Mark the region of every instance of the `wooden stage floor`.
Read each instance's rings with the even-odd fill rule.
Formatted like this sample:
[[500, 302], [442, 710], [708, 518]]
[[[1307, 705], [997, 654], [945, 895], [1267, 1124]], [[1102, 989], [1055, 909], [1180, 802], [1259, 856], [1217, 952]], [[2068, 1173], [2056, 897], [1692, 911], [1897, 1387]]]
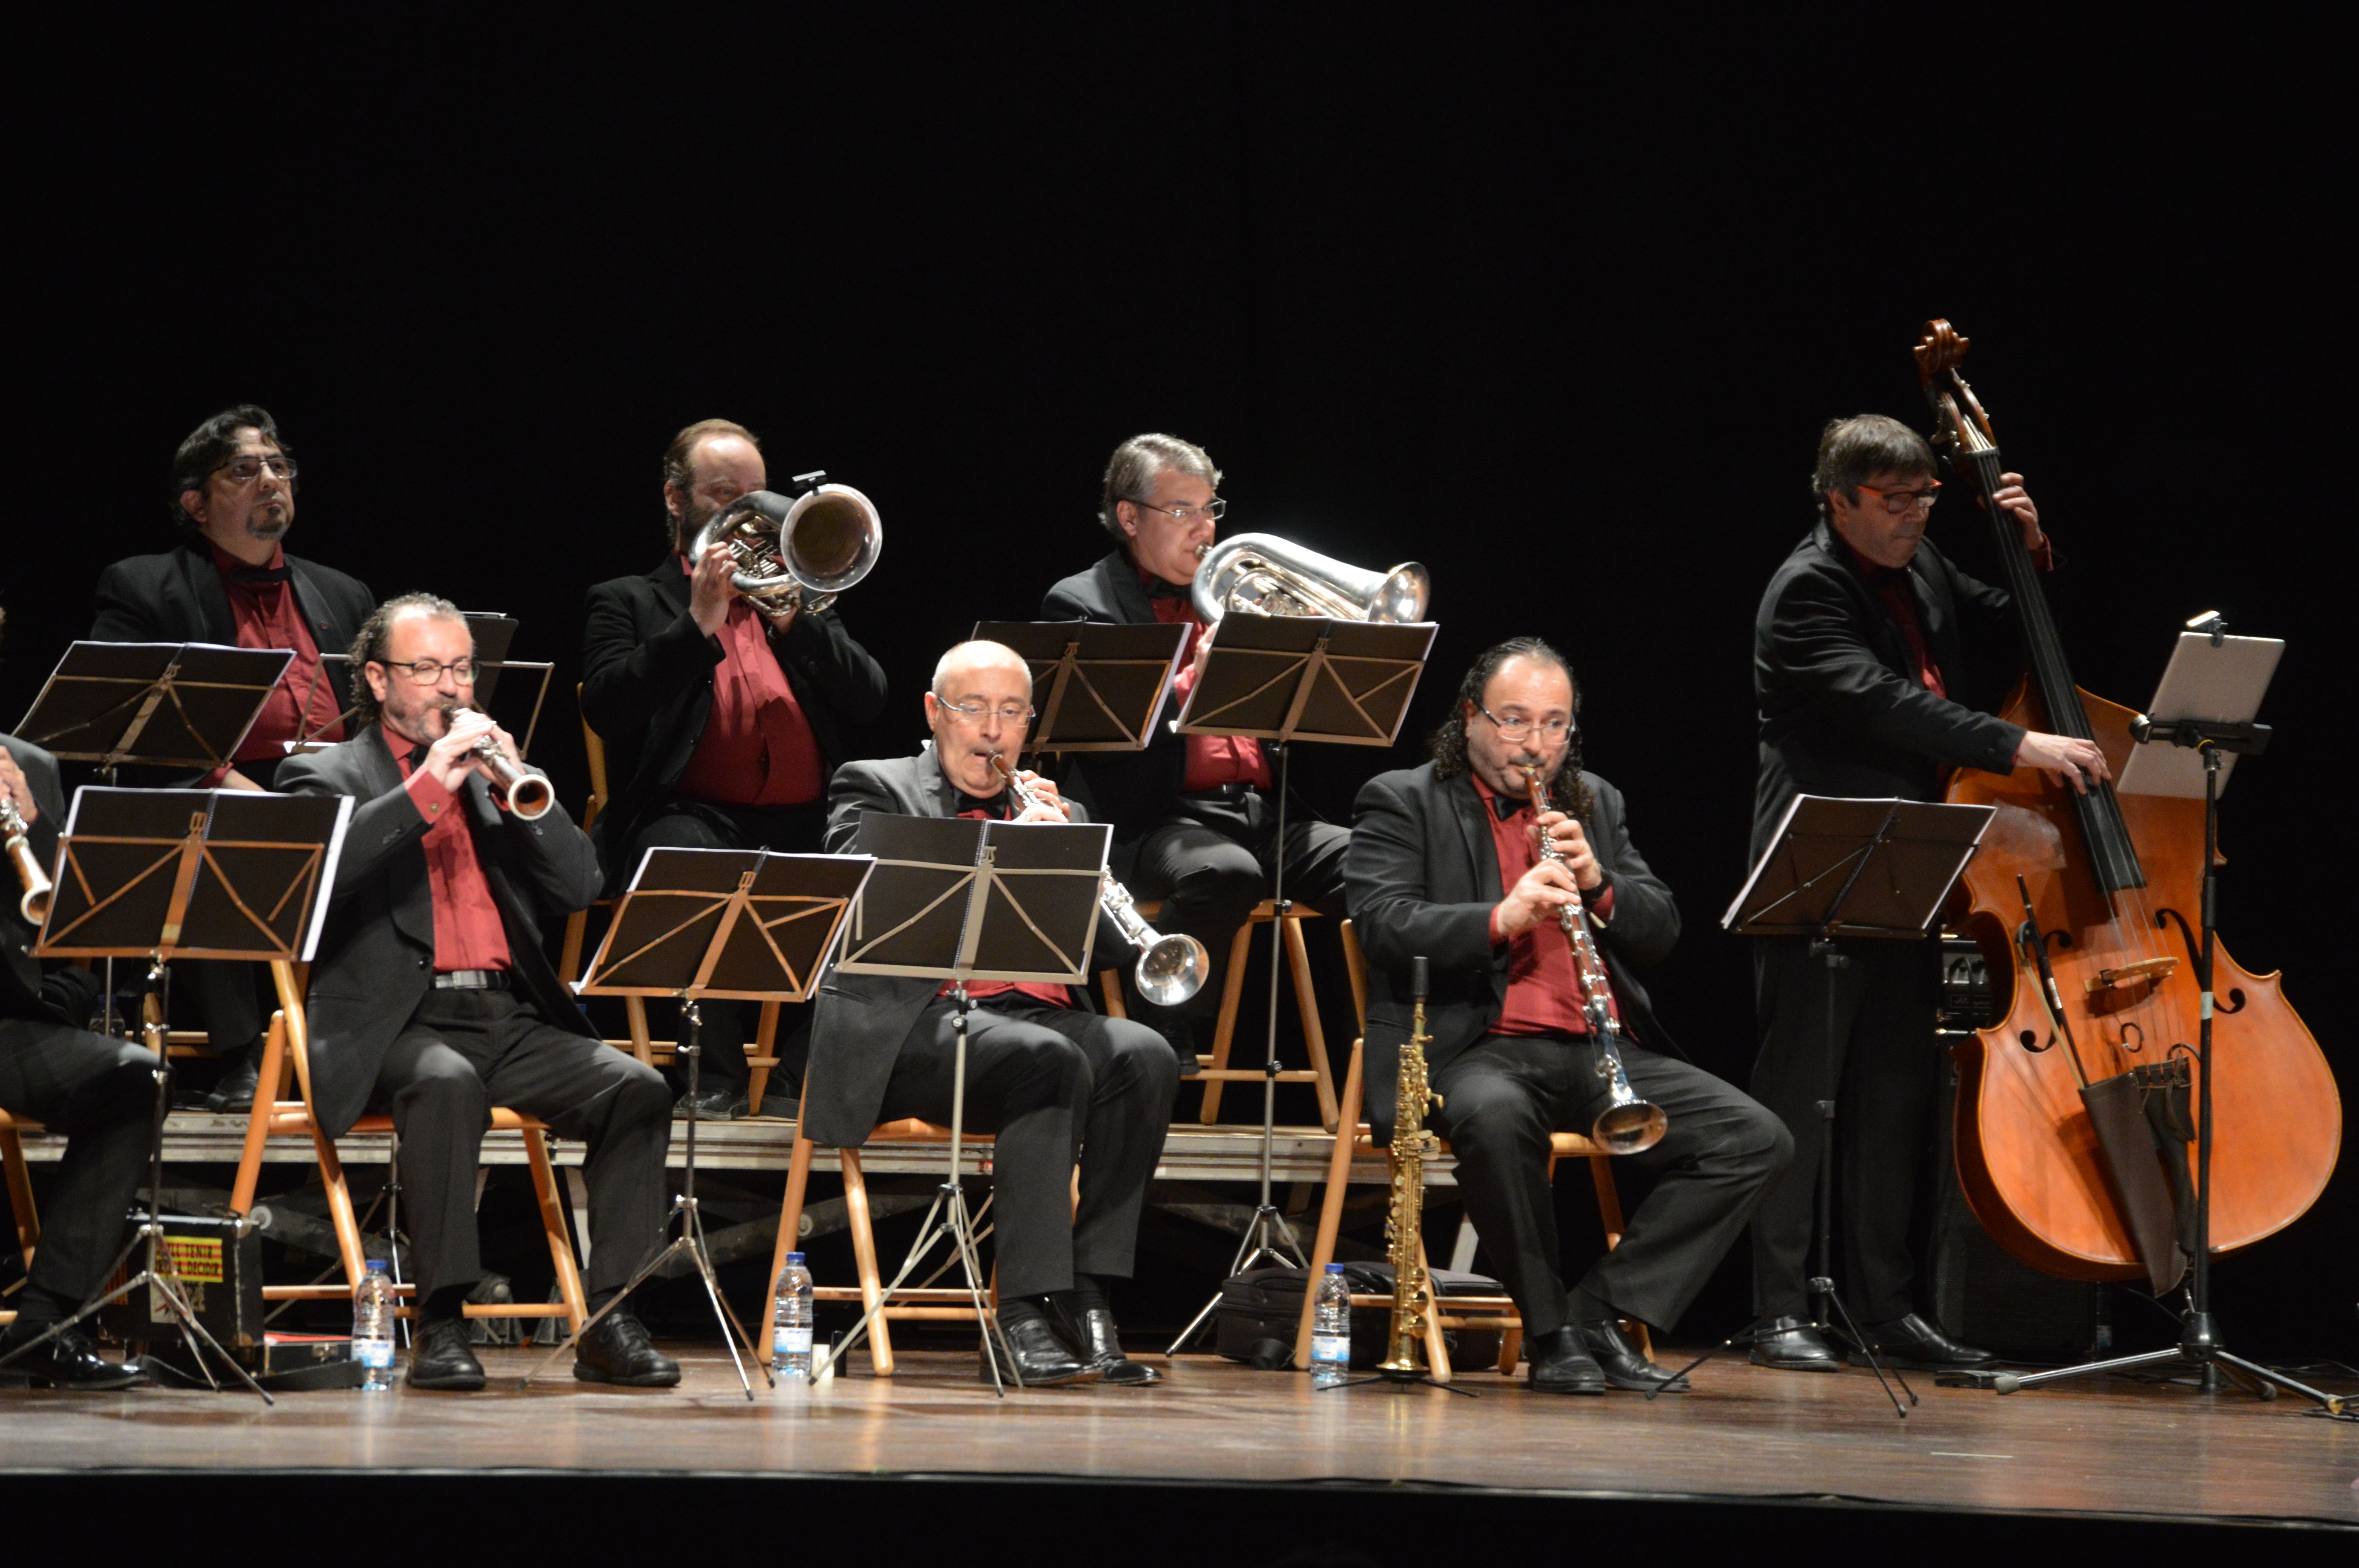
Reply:
[[70, 1471], [429, 1471], [473, 1464], [530, 1471], [762, 1476], [913, 1476], [1273, 1485], [1316, 1482], [1412, 1483], [1550, 1495], [1698, 1499], [1843, 1499], [1965, 1512], [2060, 1513], [2158, 1519], [2275, 1520], [2359, 1527], [2359, 1426], [2304, 1416], [2296, 1403], [2117, 1382], [2003, 1397], [1914, 1379], [1924, 1402], [1900, 1421], [1865, 1371], [1832, 1377], [1774, 1373], [1723, 1358], [1701, 1370], [1696, 1393], [1648, 1402], [1633, 1394], [1572, 1400], [1536, 1396], [1490, 1373], [1461, 1379], [1484, 1397], [1377, 1387], [1314, 1393], [1303, 1376], [1255, 1371], [1211, 1357], [1184, 1357], [1158, 1389], [1034, 1390], [995, 1400], [971, 1354], [907, 1350], [896, 1378], [872, 1378], [863, 1356], [831, 1383], [741, 1397], [724, 1356], [704, 1346], [683, 1350], [690, 1376], [675, 1391], [603, 1391], [573, 1382], [562, 1360], [553, 1379], [519, 1391], [516, 1380], [542, 1352], [485, 1350], [494, 1385], [481, 1395], [291, 1393], [267, 1411], [248, 1396], [152, 1390], [114, 1395], [0, 1394], [0, 1482]]

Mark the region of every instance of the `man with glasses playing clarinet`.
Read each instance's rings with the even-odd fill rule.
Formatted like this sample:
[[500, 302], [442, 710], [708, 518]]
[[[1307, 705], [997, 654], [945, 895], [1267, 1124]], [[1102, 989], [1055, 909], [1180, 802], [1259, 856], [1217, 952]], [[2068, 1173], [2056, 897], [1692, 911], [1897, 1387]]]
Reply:
[[[995, 1134], [993, 1159], [999, 1319], [1025, 1384], [1154, 1384], [1158, 1373], [1125, 1357], [1108, 1297], [1112, 1281], [1130, 1279], [1144, 1195], [1160, 1153], [1178, 1079], [1171, 1052], [1150, 1028], [1089, 1011], [1087, 992], [1059, 985], [972, 981], [964, 1109], [967, 1127]], [[1088, 814], [1038, 774], [1014, 769], [1032, 717], [1028, 665], [1001, 643], [973, 641], [943, 654], [923, 704], [932, 739], [913, 757], [844, 763], [830, 785], [827, 849], [849, 852], [864, 813], [1045, 822], [1087, 821]], [[947, 1124], [952, 1113], [953, 1009], [948, 988], [927, 979], [838, 973], [823, 985], [809, 1038], [804, 1108], [810, 1138], [825, 1146], [859, 1147], [879, 1122], [912, 1116]], [[1070, 1193], [1079, 1148], [1079, 1204]]]
[[[367, 587], [346, 574], [284, 552], [283, 542], [296, 517], [297, 465], [267, 410], [242, 404], [202, 422], [179, 446], [170, 469], [171, 517], [183, 535], [175, 549], [116, 561], [100, 577], [91, 640], [123, 643], [201, 643], [290, 650], [295, 656], [229, 765], [194, 782], [207, 787], [269, 789], [288, 741], [311, 737], [332, 741], [345, 738], [339, 718], [352, 700], [347, 670], [321, 661], [321, 652], [346, 649], [375, 603]], [[174, 966], [174, 990], [205, 1029], [213, 1054], [234, 1059], [206, 1101], [217, 1112], [243, 1112], [250, 1107], [259, 1067], [263, 1025], [275, 1003], [265, 965], [185, 960]]]
[[[2103, 755], [2092, 742], [2025, 730], [1992, 715], [2006, 691], [1974, 676], [2012, 676], [2013, 614], [2006, 593], [1962, 573], [1924, 535], [1942, 489], [1929, 443], [1898, 419], [1863, 414], [1825, 427], [1811, 482], [1820, 519], [1775, 573], [1758, 606], [1753, 643], [1760, 737], [1752, 858], [1767, 850], [1795, 795], [1940, 800], [1950, 770], [2035, 767], [2079, 788], [2109, 776]], [[1803, 937], [1754, 939], [1758, 1052], [1751, 1087], [1794, 1131], [1797, 1158], [1764, 1198], [1753, 1229], [1756, 1364], [1792, 1370], [1839, 1371], [1838, 1355], [1810, 1322], [1807, 1282], [1830, 1037], [1838, 1075], [1836, 1252], [1844, 1261], [1843, 1301], [1890, 1363], [1939, 1368], [1987, 1365], [1991, 1353], [1956, 1342], [1913, 1309], [1909, 1238], [1919, 1169], [1933, 1135], [1941, 1061], [1934, 1031], [1939, 946], [1895, 941], [1843, 942], [1848, 965], [1833, 972], [1835, 1021], [1828, 1027], [1828, 972]], [[2007, 473], [1995, 499], [2019, 524], [2025, 544], [2043, 570], [2051, 564], [2049, 545], [2018, 474]]]

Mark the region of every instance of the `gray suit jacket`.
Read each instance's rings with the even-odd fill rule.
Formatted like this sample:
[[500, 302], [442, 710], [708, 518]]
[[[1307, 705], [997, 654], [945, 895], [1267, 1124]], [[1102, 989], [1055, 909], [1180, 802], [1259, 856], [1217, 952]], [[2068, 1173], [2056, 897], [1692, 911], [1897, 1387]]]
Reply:
[[[386, 1049], [408, 1024], [431, 986], [434, 952], [433, 908], [423, 839], [430, 825], [412, 803], [377, 725], [371, 723], [359, 737], [320, 752], [289, 758], [277, 773], [277, 788], [289, 794], [353, 796], [356, 803], [330, 897], [329, 914], [309, 983], [310, 1057], [316, 1111], [330, 1136], [342, 1135], [368, 1108]], [[562, 914], [586, 907], [600, 892], [599, 864], [589, 840], [558, 805], [535, 821], [525, 821], [499, 809], [480, 775], [469, 776], [462, 795], [480, 862], [503, 918], [516, 990], [550, 1024], [587, 1036], [595, 1034], [545, 955], [535, 909]]]

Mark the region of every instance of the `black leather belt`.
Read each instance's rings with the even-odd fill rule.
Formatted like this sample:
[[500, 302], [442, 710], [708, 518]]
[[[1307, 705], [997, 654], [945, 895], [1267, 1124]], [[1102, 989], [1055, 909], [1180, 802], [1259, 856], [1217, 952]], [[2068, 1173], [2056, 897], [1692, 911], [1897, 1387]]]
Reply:
[[507, 990], [510, 985], [508, 971], [472, 969], [438, 972], [433, 979], [433, 988], [442, 989], [493, 990]]
[[1217, 785], [1203, 789], [1185, 792], [1184, 798], [1234, 802], [1245, 799], [1256, 790], [1256, 786], [1248, 783], [1237, 782]]

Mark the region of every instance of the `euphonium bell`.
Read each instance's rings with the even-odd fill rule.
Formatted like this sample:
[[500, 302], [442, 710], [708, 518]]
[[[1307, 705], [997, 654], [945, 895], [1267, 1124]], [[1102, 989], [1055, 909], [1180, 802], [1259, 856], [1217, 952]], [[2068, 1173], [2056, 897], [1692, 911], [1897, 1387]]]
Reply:
[[[798, 497], [769, 491], [752, 492], [720, 510], [700, 529], [688, 551], [692, 562], [715, 544], [727, 543], [740, 566], [731, 579], [737, 589], [773, 614], [795, 606], [819, 611], [870, 573], [882, 552], [881, 516], [863, 492], [843, 484], [817, 483]], [[815, 481], [823, 474], [798, 476]]]
[[1421, 564], [1408, 561], [1383, 572], [1353, 567], [1271, 534], [1242, 534], [1212, 546], [1201, 561], [1193, 581], [1192, 600], [1199, 616], [1210, 626], [1232, 611], [1265, 615], [1308, 616], [1396, 623], [1422, 621], [1430, 599], [1430, 575]]

